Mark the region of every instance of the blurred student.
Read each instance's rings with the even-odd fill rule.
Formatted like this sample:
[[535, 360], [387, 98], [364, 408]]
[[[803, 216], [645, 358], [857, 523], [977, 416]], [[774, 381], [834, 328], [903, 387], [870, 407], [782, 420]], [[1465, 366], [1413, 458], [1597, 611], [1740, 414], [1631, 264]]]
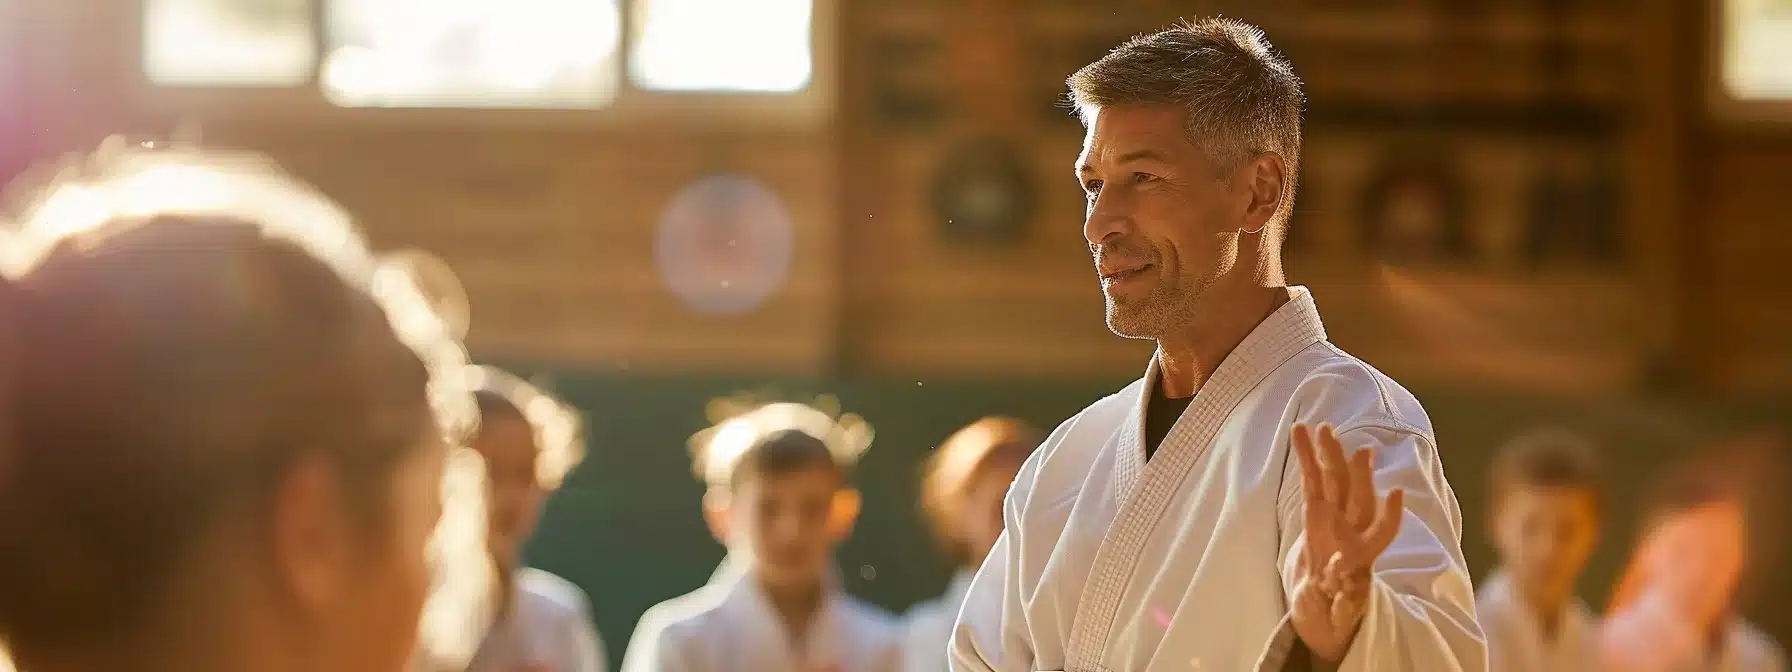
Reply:
[[709, 484], [703, 507], [713, 535], [729, 549], [728, 557], [708, 586], [648, 609], [635, 630], [622, 667], [627, 672], [893, 672], [899, 664], [899, 632], [891, 616], [846, 594], [831, 561], [835, 546], [848, 536], [860, 508], [859, 494], [848, 485], [848, 468], [861, 448], [841, 448], [842, 434], [817, 410], [797, 404], [773, 404], [720, 425], [699, 455], [698, 472]]
[[1748, 557], [1746, 496], [1736, 484], [1746, 475], [1729, 473], [1715, 461], [1674, 469], [1645, 512], [1643, 539], [1618, 586], [1600, 634], [1600, 665], [1605, 672], [1786, 672], [1786, 656], [1773, 639], [1745, 620], [1738, 609], [1739, 590]]
[[566, 473], [580, 462], [584, 450], [577, 411], [508, 373], [488, 367], [468, 367], [480, 415], [480, 425], [472, 444], [486, 462], [488, 476], [489, 548], [501, 589], [496, 620], [478, 651], [468, 672], [604, 672], [607, 668], [605, 647], [594, 627], [586, 594], [574, 584], [556, 575], [522, 565], [522, 547], [535, 533], [545, 498], [557, 489]]
[[1601, 487], [1596, 455], [1589, 441], [1562, 430], [1543, 430], [1522, 436], [1503, 448], [1494, 463], [1491, 478], [1490, 534], [1501, 566], [1483, 584], [1477, 596], [1477, 610], [1487, 641], [1492, 672], [1584, 672], [1595, 668], [1596, 625], [1592, 612], [1575, 594], [1576, 582], [1599, 535]]
[[903, 658], [904, 672], [940, 672], [947, 669], [949, 640], [956, 617], [972, 579], [1003, 530], [1003, 500], [1017, 472], [1042, 439], [1034, 429], [1013, 418], [987, 417], [961, 429], [948, 438], [927, 463], [922, 482], [922, 505], [938, 542], [958, 567], [943, 596], [914, 606], [907, 616]]
[[444, 514], [444, 473], [478, 459], [449, 450], [475, 417], [470, 394], [442, 375], [465, 365], [465, 353], [409, 280], [385, 272], [345, 213], [258, 158], [181, 149], [149, 150], [117, 145], [71, 164], [0, 232], [0, 588], [0, 636], [18, 669], [33, 672], [163, 671], [394, 672], [411, 663], [432, 585], [428, 545]]

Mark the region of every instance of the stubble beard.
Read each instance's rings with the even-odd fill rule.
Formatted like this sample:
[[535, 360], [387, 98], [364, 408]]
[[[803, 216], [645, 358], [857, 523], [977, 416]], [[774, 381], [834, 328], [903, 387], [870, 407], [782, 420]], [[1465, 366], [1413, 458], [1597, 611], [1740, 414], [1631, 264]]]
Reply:
[[1177, 333], [1194, 323], [1209, 289], [1219, 282], [1219, 276], [1215, 275], [1186, 282], [1170, 281], [1166, 284], [1158, 284], [1144, 297], [1135, 299], [1119, 298], [1104, 292], [1107, 325], [1111, 332], [1124, 338], [1146, 340], [1160, 340], [1167, 335]]
[[1136, 299], [1119, 298], [1104, 293], [1107, 326], [1111, 332], [1121, 337], [1130, 339], [1155, 340], [1167, 333], [1180, 321], [1181, 314], [1192, 308], [1192, 298], [1185, 292], [1155, 286], [1148, 296]]

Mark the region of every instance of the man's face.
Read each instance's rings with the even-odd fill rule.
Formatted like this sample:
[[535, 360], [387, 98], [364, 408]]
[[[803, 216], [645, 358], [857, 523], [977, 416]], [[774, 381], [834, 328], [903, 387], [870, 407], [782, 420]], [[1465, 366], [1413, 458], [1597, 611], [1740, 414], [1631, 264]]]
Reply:
[[1187, 111], [1177, 106], [1138, 104], [1089, 109], [1088, 126], [1077, 172], [1088, 200], [1084, 230], [1101, 279], [1109, 328], [1121, 337], [1157, 338], [1191, 322], [1203, 293], [1237, 261], [1238, 235], [1249, 199], [1234, 192], [1226, 178], [1189, 139], [1185, 124]]
[[799, 585], [819, 580], [827, 570], [831, 554], [842, 533], [832, 521], [836, 498], [841, 495], [841, 475], [830, 469], [814, 468], [783, 474], [762, 475], [744, 479], [731, 494], [728, 515], [737, 540], [748, 544], [758, 564], [758, 571], [762, 579], [775, 585]]
[[522, 546], [533, 533], [538, 521], [544, 494], [537, 477], [538, 450], [533, 427], [524, 419], [515, 413], [493, 413], [484, 418], [473, 446], [486, 461], [489, 480], [489, 547], [499, 566], [510, 568], [518, 566]]
[[1569, 596], [1597, 538], [1597, 514], [1594, 496], [1588, 491], [1570, 488], [1517, 486], [1502, 495], [1494, 521], [1494, 540], [1504, 565], [1525, 592], [1538, 599], [1555, 601]]

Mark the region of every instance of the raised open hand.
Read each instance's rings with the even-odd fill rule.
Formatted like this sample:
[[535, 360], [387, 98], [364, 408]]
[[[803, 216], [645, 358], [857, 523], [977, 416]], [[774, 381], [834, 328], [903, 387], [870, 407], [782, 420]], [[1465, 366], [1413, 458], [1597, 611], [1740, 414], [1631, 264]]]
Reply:
[[1397, 536], [1403, 513], [1403, 491], [1396, 489], [1379, 498], [1373, 487], [1373, 450], [1364, 448], [1347, 457], [1331, 426], [1296, 425], [1292, 431], [1293, 445], [1300, 463], [1304, 496], [1305, 547], [1296, 567], [1296, 586], [1292, 601], [1292, 620], [1296, 632], [1315, 657], [1332, 664], [1342, 660], [1366, 610], [1374, 562]]

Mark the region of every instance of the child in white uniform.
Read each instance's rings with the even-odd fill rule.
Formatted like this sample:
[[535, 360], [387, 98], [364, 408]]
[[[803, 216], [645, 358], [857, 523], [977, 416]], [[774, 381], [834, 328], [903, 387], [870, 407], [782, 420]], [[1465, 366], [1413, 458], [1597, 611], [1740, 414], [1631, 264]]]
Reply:
[[774, 404], [724, 423], [703, 438], [698, 469], [710, 486], [704, 502], [706, 517], [716, 538], [731, 549], [728, 558], [709, 584], [692, 593], [654, 606], [644, 615], [629, 645], [622, 670], [635, 672], [895, 672], [899, 661], [899, 631], [889, 615], [844, 593], [830, 562], [834, 548], [850, 531], [859, 509], [858, 493], [847, 486], [846, 469], [859, 450], [839, 447], [853, 432], [841, 430], [820, 411], [796, 404]]
[[489, 550], [501, 581], [502, 596], [496, 621], [477, 652], [468, 672], [605, 672], [605, 648], [592, 623], [586, 595], [574, 584], [548, 572], [522, 566], [521, 547], [534, 534], [545, 497], [557, 488], [565, 473], [578, 463], [584, 453], [577, 412], [513, 376], [492, 368], [471, 367], [469, 373], [482, 420], [473, 445], [488, 464]]
[[1590, 444], [1578, 436], [1554, 429], [1523, 436], [1506, 447], [1495, 461], [1491, 482], [1490, 534], [1502, 564], [1490, 579], [1484, 581], [1477, 595], [1477, 611], [1487, 639], [1492, 672], [1579, 672], [1595, 669], [1595, 624], [1589, 608], [1574, 595], [1575, 584], [1598, 537], [1599, 489], [1596, 457]]

